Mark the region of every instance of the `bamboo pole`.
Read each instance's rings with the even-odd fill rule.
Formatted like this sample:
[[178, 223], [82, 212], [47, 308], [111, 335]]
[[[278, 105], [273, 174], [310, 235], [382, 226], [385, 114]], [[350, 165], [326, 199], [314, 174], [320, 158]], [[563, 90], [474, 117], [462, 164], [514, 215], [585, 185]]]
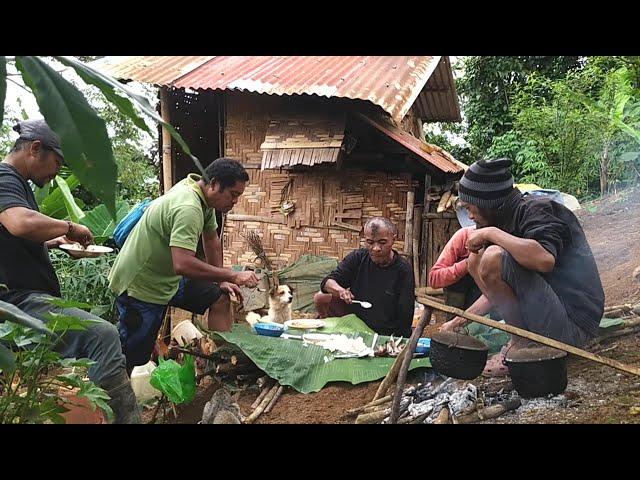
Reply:
[[[163, 126], [162, 129], [162, 169], [163, 187], [165, 194], [173, 185], [173, 164], [172, 159], [171, 136], [167, 128]], [[170, 123], [170, 94], [167, 87], [162, 87], [160, 91], [160, 101], [161, 117], [166, 123]]]
[[398, 374], [398, 381], [397, 379], [395, 394], [393, 399], [389, 423], [393, 424], [397, 423], [400, 404], [408, 370], [419, 339], [430, 317], [434, 308], [428, 307], [424, 311], [422, 317], [413, 332], [408, 343], [403, 350], [408, 350], [403, 359], [401, 368]]
[[616, 369], [629, 373], [640, 376], [640, 367], [626, 365], [618, 361], [597, 355], [578, 348], [543, 336], [511, 325], [505, 324], [471, 313], [469, 313], [457, 308], [448, 306], [423, 297], [418, 297], [417, 301], [427, 306], [465, 318], [469, 320], [507, 332], [564, 351], [598, 363], [604, 364]]
[[404, 251], [406, 255], [412, 255], [413, 237], [413, 225], [414, 203], [414, 194], [413, 190], [407, 192], [406, 211], [405, 235], [404, 238]]

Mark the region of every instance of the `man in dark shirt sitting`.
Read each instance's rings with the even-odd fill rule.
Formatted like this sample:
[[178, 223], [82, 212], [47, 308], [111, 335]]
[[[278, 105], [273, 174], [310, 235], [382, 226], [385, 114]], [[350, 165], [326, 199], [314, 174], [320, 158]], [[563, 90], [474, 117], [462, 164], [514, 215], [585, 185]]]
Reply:
[[[469, 271], [483, 294], [467, 311], [482, 316], [495, 307], [507, 323], [565, 343], [580, 347], [597, 334], [604, 307], [604, 293], [595, 261], [581, 226], [572, 212], [564, 206], [550, 199], [523, 195], [513, 184], [513, 178], [509, 170], [511, 159], [501, 159], [492, 161], [481, 160], [472, 164], [461, 179], [459, 187], [459, 199], [478, 228], [470, 234], [466, 244], [470, 254], [468, 262]], [[484, 374], [500, 376], [508, 373], [502, 362], [504, 351], [488, 361]], [[442, 330], [456, 330], [465, 324], [466, 319], [456, 317], [443, 325]], [[528, 346], [524, 338], [514, 337], [505, 348], [514, 350]]]
[[[364, 239], [365, 247], [349, 253], [339, 264], [337, 268], [321, 282], [321, 291], [314, 296], [314, 304], [321, 318], [346, 315], [353, 313], [363, 320], [372, 330], [383, 335], [410, 336], [414, 309], [414, 280], [412, 268], [392, 247], [397, 236], [397, 229], [388, 219], [381, 217], [373, 217], [366, 222], [364, 229]], [[352, 300], [366, 301], [372, 304], [372, 308], [366, 309]]]

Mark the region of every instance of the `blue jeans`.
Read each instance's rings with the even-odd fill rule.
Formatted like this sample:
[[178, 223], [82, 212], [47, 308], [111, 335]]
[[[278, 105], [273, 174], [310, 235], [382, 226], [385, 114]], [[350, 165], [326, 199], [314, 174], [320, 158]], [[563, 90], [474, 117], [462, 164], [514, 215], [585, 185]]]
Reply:
[[89, 369], [88, 373], [91, 381], [100, 386], [112, 379], [125, 378], [125, 360], [116, 326], [92, 314], [76, 308], [60, 308], [49, 303], [47, 299], [55, 298], [48, 294], [40, 292], [26, 292], [13, 298], [9, 301], [26, 313], [47, 323], [46, 313], [54, 312], [94, 321], [86, 330], [68, 330], [54, 350], [65, 358], [87, 358], [96, 362]]

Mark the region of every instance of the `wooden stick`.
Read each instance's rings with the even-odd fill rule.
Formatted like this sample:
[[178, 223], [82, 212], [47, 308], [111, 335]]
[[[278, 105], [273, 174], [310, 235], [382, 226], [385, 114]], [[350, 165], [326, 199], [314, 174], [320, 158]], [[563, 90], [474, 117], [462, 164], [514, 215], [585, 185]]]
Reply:
[[412, 249], [413, 257], [413, 262], [414, 282], [417, 287], [420, 283], [420, 241], [421, 233], [420, 229], [421, 223], [422, 206], [418, 206], [414, 208], [413, 227]]
[[276, 394], [278, 387], [277, 381], [271, 389], [270, 389], [268, 393], [263, 399], [256, 409], [245, 419], [245, 423], [253, 423], [262, 414], [264, 410]]
[[603, 308], [605, 313], [616, 310], [622, 310], [627, 312], [631, 311], [633, 307], [631, 305], [627, 304], [622, 304], [624, 305], [616, 305]]
[[251, 409], [255, 409], [260, 403], [267, 394], [271, 388], [272, 386], [270, 382], [269, 383], [265, 385], [263, 389], [251, 406]]
[[543, 336], [508, 324], [503, 324], [493, 320], [430, 300], [423, 297], [418, 297], [418, 302], [436, 309], [454, 314], [461, 317], [522, 337], [526, 338], [545, 345], [600, 363], [625, 372], [640, 376], [640, 367], [626, 365], [618, 361], [597, 355], [578, 348]]
[[413, 225], [414, 203], [414, 193], [412, 190], [407, 192], [406, 209], [406, 221], [405, 225], [404, 248], [404, 252], [408, 255], [412, 255], [413, 237]]
[[424, 311], [422, 317], [413, 332], [408, 343], [403, 350], [408, 350], [403, 359], [401, 367], [398, 376], [398, 380], [396, 384], [396, 388], [391, 410], [390, 421], [391, 425], [397, 423], [400, 404], [408, 370], [419, 339], [423, 332], [424, 328], [431, 316], [433, 308], [427, 307]]
[[380, 385], [371, 403], [385, 396], [388, 390], [395, 381], [397, 377], [399, 371], [406, 351], [406, 346], [397, 356], [389, 371]]
[[374, 424], [379, 423], [387, 417], [389, 413], [389, 409], [382, 410], [369, 413], [359, 415], [356, 419], [355, 424]]
[[276, 393], [271, 401], [267, 406], [264, 412], [266, 414], [268, 414], [272, 409], [282, 394], [284, 390], [284, 386], [280, 385]]

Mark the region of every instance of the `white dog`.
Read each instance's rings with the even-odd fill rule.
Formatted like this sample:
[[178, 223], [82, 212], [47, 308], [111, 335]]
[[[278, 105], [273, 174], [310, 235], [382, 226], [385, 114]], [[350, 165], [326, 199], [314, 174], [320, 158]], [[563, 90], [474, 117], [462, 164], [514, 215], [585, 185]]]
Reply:
[[259, 321], [265, 322], [273, 322], [283, 324], [287, 321], [291, 320], [292, 312], [291, 304], [293, 299], [293, 292], [290, 286], [284, 285], [271, 287], [269, 294], [269, 307], [268, 314], [262, 317], [258, 314], [254, 312], [248, 312], [246, 319], [252, 326]]

